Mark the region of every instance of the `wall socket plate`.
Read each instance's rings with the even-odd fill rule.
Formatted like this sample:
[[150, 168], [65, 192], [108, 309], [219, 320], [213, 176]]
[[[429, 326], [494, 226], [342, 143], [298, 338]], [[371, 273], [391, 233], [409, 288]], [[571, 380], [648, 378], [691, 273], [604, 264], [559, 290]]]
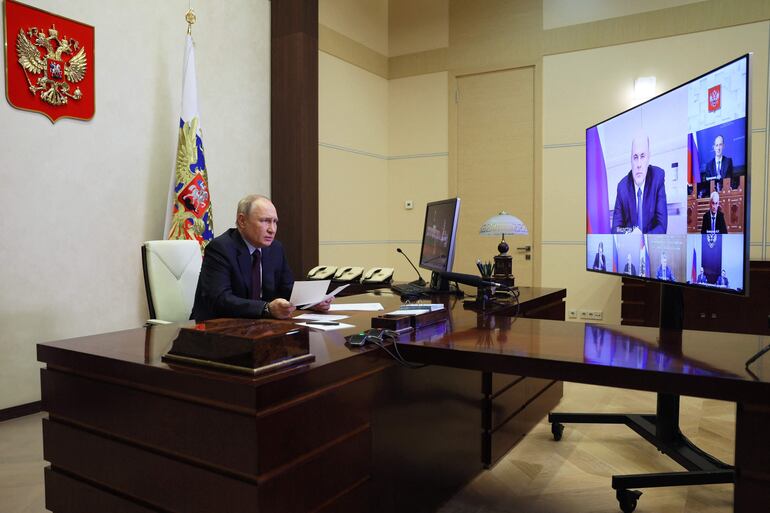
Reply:
[[410, 210], [414, 208], [414, 204], [412, 200], [406, 200], [404, 203], [404, 207], [406, 210]]

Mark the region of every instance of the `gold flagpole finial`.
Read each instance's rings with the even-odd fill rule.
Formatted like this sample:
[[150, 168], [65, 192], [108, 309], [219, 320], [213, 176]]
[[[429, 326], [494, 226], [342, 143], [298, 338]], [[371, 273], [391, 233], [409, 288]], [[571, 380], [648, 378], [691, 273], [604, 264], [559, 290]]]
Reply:
[[190, 9], [186, 12], [185, 19], [188, 24], [188, 27], [187, 34], [191, 36], [191, 30], [192, 26], [196, 21], [197, 18], [195, 13], [194, 10]]

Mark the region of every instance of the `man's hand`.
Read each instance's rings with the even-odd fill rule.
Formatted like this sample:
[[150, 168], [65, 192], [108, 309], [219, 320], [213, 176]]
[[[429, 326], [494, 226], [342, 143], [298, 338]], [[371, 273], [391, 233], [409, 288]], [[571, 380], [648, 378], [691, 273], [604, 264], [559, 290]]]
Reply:
[[310, 308], [311, 310], [319, 312], [327, 312], [330, 308], [330, 306], [333, 300], [333, 297], [317, 304]]
[[271, 317], [278, 319], [286, 319], [290, 317], [292, 313], [296, 308], [288, 301], [282, 298], [277, 298], [270, 302], [268, 306]]

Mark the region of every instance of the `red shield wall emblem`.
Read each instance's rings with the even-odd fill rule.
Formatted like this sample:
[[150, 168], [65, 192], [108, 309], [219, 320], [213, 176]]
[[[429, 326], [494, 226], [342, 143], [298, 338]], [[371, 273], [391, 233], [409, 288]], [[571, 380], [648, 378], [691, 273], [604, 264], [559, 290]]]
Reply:
[[708, 111], [711, 112], [721, 109], [721, 85], [717, 85], [708, 89]]
[[64, 117], [86, 120], [93, 118], [95, 110], [95, 88], [94, 84], [95, 68], [94, 27], [10, 0], [5, 0], [5, 27], [6, 96], [10, 104], [17, 109], [39, 112], [45, 115], [53, 122]]
[[204, 178], [199, 172], [192, 179], [178, 194], [178, 200], [184, 206], [185, 210], [200, 218], [204, 215], [210, 204], [210, 196]]

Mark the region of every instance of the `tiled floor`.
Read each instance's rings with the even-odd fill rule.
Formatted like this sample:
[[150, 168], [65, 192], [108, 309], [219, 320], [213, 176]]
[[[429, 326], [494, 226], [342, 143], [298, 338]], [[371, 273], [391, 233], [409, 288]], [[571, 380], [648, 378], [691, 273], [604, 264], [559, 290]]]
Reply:
[[[609, 481], [612, 474], [682, 470], [624, 426], [567, 425], [561, 442], [553, 441], [548, 424], [543, 420], [524, 440], [491, 470], [483, 473], [440, 509], [440, 513], [619, 513], [619, 508]], [[44, 507], [41, 420], [43, 413], [0, 423], [0, 513], [43, 513]], [[733, 463], [735, 404], [716, 401], [683, 397], [681, 409], [682, 428], [686, 435], [701, 447], [727, 463]], [[646, 489], [639, 502], [636, 512], [675, 513], [727, 513], [732, 511], [732, 485], [711, 485], [694, 487]], [[564, 411], [618, 411], [655, 412], [655, 394], [566, 383], [564, 398], [558, 409]]]

